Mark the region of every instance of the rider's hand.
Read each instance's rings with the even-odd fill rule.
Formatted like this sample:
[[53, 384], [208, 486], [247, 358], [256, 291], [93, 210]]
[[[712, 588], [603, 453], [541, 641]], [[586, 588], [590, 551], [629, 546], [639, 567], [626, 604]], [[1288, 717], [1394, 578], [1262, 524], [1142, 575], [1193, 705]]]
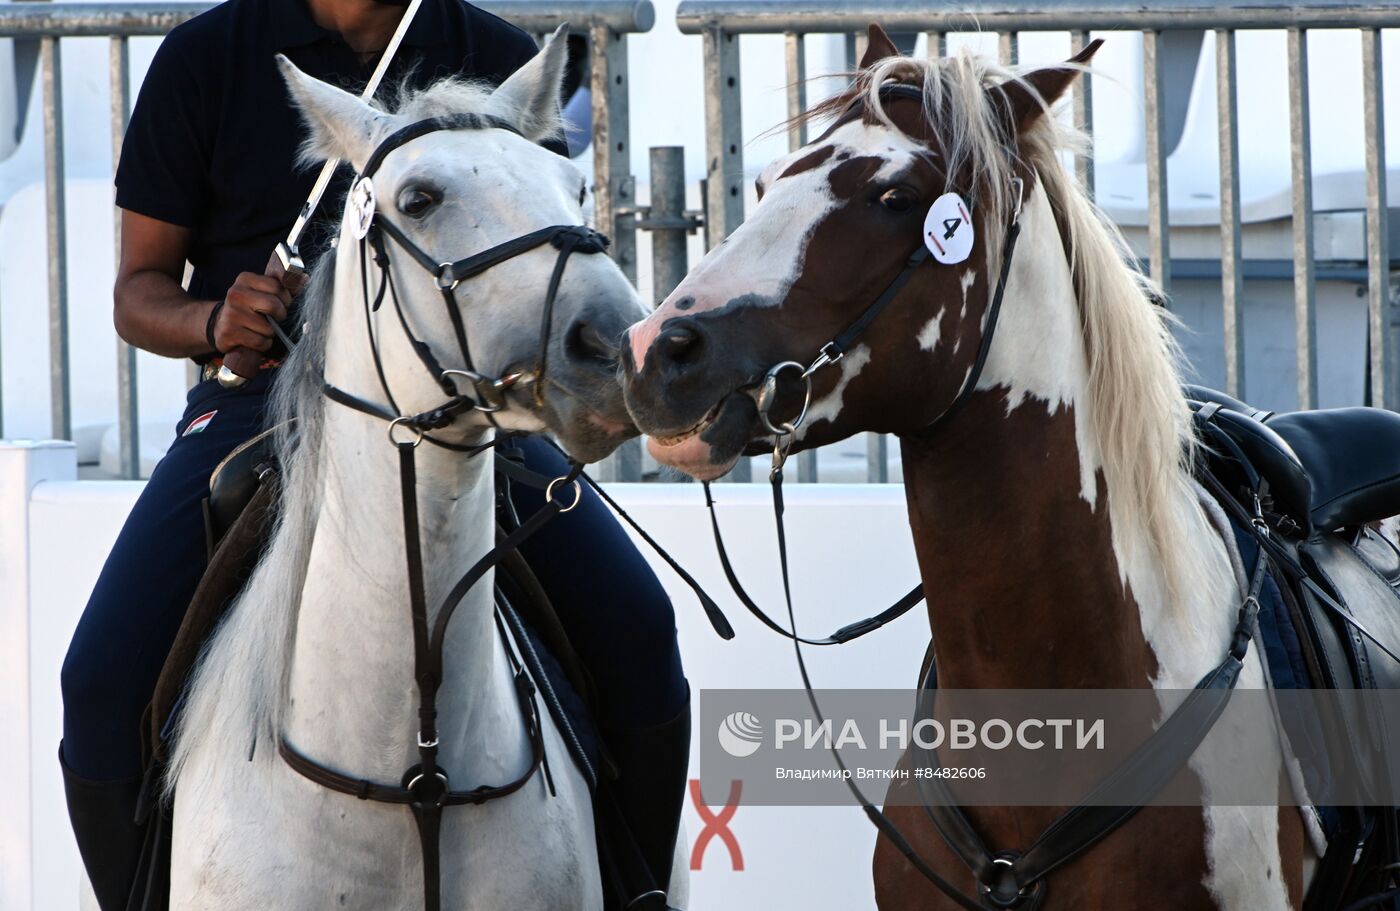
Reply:
[[230, 288], [213, 324], [212, 333], [217, 350], [226, 353], [239, 348], [248, 348], [266, 352], [274, 343], [274, 332], [267, 320], [267, 316], [279, 322], [285, 319], [293, 294], [278, 277], [242, 272]]

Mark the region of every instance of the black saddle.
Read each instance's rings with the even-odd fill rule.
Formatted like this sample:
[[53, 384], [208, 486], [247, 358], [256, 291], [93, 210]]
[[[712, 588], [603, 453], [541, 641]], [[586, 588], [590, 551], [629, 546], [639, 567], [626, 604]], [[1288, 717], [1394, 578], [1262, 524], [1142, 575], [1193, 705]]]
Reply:
[[1351, 408], [1285, 413], [1260, 411], [1224, 393], [1199, 386], [1185, 386], [1186, 397], [1203, 407], [1218, 406], [1212, 420], [1237, 444], [1260, 475], [1267, 479], [1277, 510], [1295, 520], [1303, 533], [1330, 532], [1375, 522], [1400, 514], [1400, 414], [1382, 409]]
[[[1196, 416], [1196, 425], [1206, 447], [1202, 476], [1251, 545], [1267, 551], [1278, 587], [1279, 604], [1268, 611], [1275, 637], [1283, 626], [1296, 645], [1303, 678], [1288, 685], [1344, 691], [1400, 689], [1400, 551], [1369, 526], [1400, 513], [1400, 415], [1379, 409], [1357, 408], [1277, 414], [1258, 410], [1235, 398], [1203, 387], [1187, 386], [1184, 391]], [[1304, 906], [1307, 911], [1335, 911], [1386, 893], [1400, 855], [1400, 820], [1391, 793], [1377, 793], [1372, 807], [1340, 806], [1325, 808], [1334, 824]], [[1325, 788], [1329, 774], [1350, 773], [1359, 781], [1382, 781], [1400, 758], [1400, 730], [1372, 702], [1357, 700], [1340, 703], [1336, 719], [1328, 719]], [[1267, 535], [1251, 530], [1255, 520], [1267, 526]], [[1271, 676], [1276, 684], [1281, 675], [1271, 659]]]

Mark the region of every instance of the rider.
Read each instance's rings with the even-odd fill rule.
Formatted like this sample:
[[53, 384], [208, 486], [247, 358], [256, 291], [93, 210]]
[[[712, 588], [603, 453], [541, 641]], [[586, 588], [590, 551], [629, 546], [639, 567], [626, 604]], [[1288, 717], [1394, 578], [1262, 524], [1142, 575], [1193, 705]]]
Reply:
[[[315, 174], [295, 163], [303, 131], [273, 60], [282, 52], [303, 71], [351, 90], [363, 86], [403, 14], [403, 0], [230, 0], [172, 30], [151, 64], [130, 120], [116, 175], [116, 204], [122, 211], [122, 252], [114, 291], [116, 330], [130, 344], [165, 356], [193, 358], [204, 367], [166, 457], [158, 464], [113, 547], [75, 633], [63, 667], [64, 737], [60, 750], [71, 822], [102, 911], [125, 911], [141, 846], [133, 817], [141, 782], [140, 720], [206, 562], [201, 504], [212, 470], [234, 447], [258, 433], [277, 362], [266, 314], [285, 320], [292, 296], [270, 269], [269, 256], [309, 193]], [[685, 788], [689, 748], [689, 703], [670, 602], [654, 575], [606, 507], [585, 488], [580, 507], [556, 518], [522, 547], [597, 686], [604, 738], [622, 773], [614, 792], [655, 881], [666, 887]], [[499, 83], [537, 52], [530, 36], [462, 0], [424, 0], [383, 83], [422, 85], [449, 74]], [[262, 372], [240, 389], [224, 389], [214, 378], [223, 352], [246, 346], [265, 353]], [[564, 461], [541, 441], [521, 442], [527, 466], [542, 474], [563, 474]], [[539, 493], [524, 485], [510, 485], [521, 516], [540, 505]], [[330, 242], [324, 229], [303, 239], [301, 249], [313, 253]], [[194, 266], [187, 290], [181, 286], [186, 261]]]

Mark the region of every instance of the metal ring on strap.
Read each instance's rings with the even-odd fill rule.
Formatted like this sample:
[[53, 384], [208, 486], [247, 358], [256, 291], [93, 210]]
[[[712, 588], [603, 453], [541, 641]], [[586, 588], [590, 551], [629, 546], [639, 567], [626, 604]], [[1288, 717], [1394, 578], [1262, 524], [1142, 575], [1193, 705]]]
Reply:
[[421, 444], [424, 438], [424, 432], [410, 423], [411, 418], [403, 417], [399, 417], [392, 420], [388, 426], [388, 435], [390, 442], [397, 446], [408, 440], [400, 441], [395, 436], [395, 428], [398, 426], [403, 426], [409, 429], [416, 435], [412, 441], [412, 445], [415, 449]]
[[[794, 361], [784, 361], [770, 368], [765, 375], [754, 396], [760, 420], [767, 430], [774, 435], [780, 437], [792, 434], [803, 422], [810, 406], [812, 391], [812, 381], [810, 375], [802, 364]], [[789, 369], [796, 370], [800, 378], [806, 383], [802, 407], [798, 415], [791, 421], [775, 426], [768, 415], [775, 402], [778, 390], [777, 381], [782, 372]]]
[[[559, 511], [561, 514], [569, 512], [576, 508], [581, 500], [581, 488], [576, 478], [572, 483], [575, 496], [572, 502], [566, 507], [561, 507]], [[546, 502], [551, 504], [555, 502], [554, 493], [557, 485], [567, 480], [566, 477], [560, 477], [553, 479], [547, 486], [544, 494]]]

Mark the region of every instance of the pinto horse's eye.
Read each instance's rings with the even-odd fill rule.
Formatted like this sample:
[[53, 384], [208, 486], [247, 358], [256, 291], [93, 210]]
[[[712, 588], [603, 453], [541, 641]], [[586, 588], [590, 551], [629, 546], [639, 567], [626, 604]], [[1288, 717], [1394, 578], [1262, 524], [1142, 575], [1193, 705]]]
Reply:
[[901, 213], [909, 211], [917, 203], [917, 195], [905, 187], [895, 187], [885, 191], [880, 197], [881, 204], [892, 211]]
[[440, 196], [435, 191], [419, 186], [405, 188], [399, 195], [398, 206], [402, 213], [411, 217], [421, 217], [440, 201]]

